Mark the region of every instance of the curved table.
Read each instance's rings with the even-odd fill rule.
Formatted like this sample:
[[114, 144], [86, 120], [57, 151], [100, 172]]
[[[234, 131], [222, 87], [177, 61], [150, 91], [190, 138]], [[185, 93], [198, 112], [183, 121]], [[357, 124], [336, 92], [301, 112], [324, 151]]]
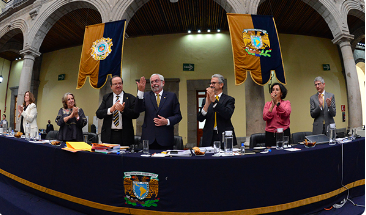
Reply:
[[183, 214], [191, 213], [208, 214], [215, 212], [222, 214], [261, 214], [265, 213], [288, 214], [304, 214], [320, 210], [342, 200], [349, 193], [349, 197], [364, 195], [365, 173], [365, 139], [361, 138], [345, 144], [330, 146], [326, 144], [318, 145], [314, 148], [306, 148], [302, 145], [294, 146], [302, 150], [291, 152], [273, 149], [271, 153], [228, 157], [213, 157], [209, 154], [203, 157], [165, 157], [161, 158], [141, 157], [141, 153], [116, 155], [85, 152], [70, 153], [52, 145], [31, 143], [21, 139], [0, 136], [0, 180], [68, 208], [88, 214]]

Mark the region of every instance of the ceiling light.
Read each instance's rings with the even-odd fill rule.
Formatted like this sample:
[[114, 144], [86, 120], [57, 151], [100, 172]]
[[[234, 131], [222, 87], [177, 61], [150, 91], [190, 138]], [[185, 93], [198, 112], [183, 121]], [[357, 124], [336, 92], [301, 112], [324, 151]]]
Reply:
[[191, 32], [191, 30], [188, 30], [189, 35]]
[[2, 75], [0, 75], [0, 83], [2, 83], [3, 79]]
[[207, 32], [211, 32], [210, 28], [209, 30], [208, 28]]
[[177, 0], [170, 0], [171, 3], [175, 3], [179, 1]]
[[198, 33], [201, 33], [201, 30], [198, 30]]
[[220, 32], [220, 29], [217, 29], [217, 32]]

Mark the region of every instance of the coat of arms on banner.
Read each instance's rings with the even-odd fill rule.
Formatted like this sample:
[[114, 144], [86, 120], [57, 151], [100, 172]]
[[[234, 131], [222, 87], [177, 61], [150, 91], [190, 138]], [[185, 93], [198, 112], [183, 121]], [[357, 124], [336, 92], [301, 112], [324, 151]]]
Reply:
[[97, 40], [93, 43], [93, 44], [91, 48], [92, 49], [91, 56], [96, 60], [104, 60], [112, 51], [111, 47], [113, 46], [112, 39], [108, 38], [102, 38]]
[[267, 31], [266, 30], [256, 29], [244, 29], [243, 32], [243, 36], [244, 48], [248, 55], [253, 55], [259, 57], [263, 56], [266, 57], [271, 57], [270, 53], [271, 51], [270, 46], [270, 42]]
[[159, 189], [159, 182], [157, 174], [144, 172], [140, 172], [134, 171], [136, 172], [124, 172], [124, 184], [125, 200], [126, 200], [125, 204], [130, 204], [134, 206], [146, 207], [157, 206], [156, 203], [160, 200], [157, 198]]

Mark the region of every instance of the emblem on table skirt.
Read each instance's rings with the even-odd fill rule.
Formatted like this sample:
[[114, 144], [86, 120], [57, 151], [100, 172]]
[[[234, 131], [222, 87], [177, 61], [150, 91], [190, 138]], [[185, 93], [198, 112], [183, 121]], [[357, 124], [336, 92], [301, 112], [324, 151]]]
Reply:
[[259, 57], [263, 56], [266, 57], [272, 57], [269, 53], [273, 50], [270, 49], [270, 42], [267, 31], [266, 30], [256, 29], [244, 29], [243, 32], [243, 36], [244, 48], [248, 55], [253, 55]]
[[96, 60], [104, 60], [112, 51], [111, 47], [113, 46], [112, 39], [108, 38], [102, 38], [93, 42], [93, 44], [91, 48], [92, 49], [91, 56]]
[[124, 180], [125, 204], [129, 204], [133, 206], [146, 207], [157, 206], [157, 202], [159, 202], [159, 198], [157, 198], [159, 189], [159, 185], [158, 174], [143, 172], [139, 172], [135, 171], [133, 172], [124, 172]]

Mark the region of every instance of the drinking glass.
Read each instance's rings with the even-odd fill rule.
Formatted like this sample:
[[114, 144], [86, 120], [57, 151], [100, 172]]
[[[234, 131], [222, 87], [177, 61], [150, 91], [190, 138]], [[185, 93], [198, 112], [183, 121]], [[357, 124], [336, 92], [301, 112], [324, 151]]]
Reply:
[[149, 140], [143, 140], [143, 154], [149, 154]]
[[88, 143], [88, 135], [84, 135], [84, 142], [87, 143]]
[[291, 147], [290, 143], [289, 142], [289, 136], [284, 136], [284, 141], [283, 139], [284, 145], [284, 147], [287, 148]]
[[278, 150], [282, 150], [284, 148], [283, 145], [284, 140], [283, 136], [284, 138], [283, 128], [279, 128], [277, 129], [276, 138], [276, 149]]
[[214, 145], [213, 143], [214, 147], [214, 154], [219, 154], [220, 152], [220, 148], [221, 142], [219, 141], [214, 141]]

